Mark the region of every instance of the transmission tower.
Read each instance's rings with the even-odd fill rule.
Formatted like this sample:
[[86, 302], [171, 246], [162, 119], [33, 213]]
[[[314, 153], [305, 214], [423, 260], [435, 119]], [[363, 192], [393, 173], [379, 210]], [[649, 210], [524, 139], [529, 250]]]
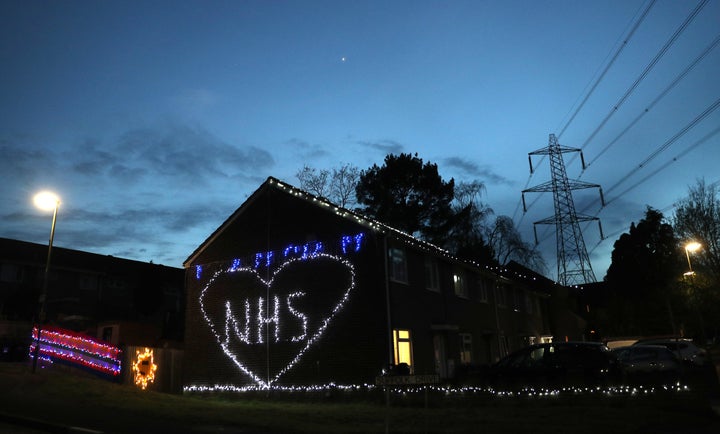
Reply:
[[548, 146], [528, 154], [531, 175], [533, 172], [532, 155], [548, 155], [550, 162], [552, 180], [522, 191], [523, 208], [526, 213], [525, 192], [552, 192], [554, 201], [554, 216], [534, 222], [535, 239], [538, 244], [536, 224], [554, 224], [556, 228], [558, 282], [565, 286], [596, 282], [595, 276], [592, 269], [580, 227], [579, 222], [598, 220], [601, 238], [603, 237], [599, 218], [578, 214], [575, 209], [572, 194], [572, 190], [592, 188], [598, 187], [603, 207], [605, 203], [600, 185], [587, 183], [577, 180], [568, 180], [562, 154], [569, 152], [579, 152], [584, 170], [585, 168], [584, 158], [581, 149], [565, 147], [559, 144], [555, 135], [550, 133]]

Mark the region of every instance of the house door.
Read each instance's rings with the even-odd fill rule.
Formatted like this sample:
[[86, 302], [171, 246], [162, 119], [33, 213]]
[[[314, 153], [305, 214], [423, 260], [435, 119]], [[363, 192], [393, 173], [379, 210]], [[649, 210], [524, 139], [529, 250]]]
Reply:
[[435, 333], [433, 337], [434, 353], [435, 371], [439, 376], [441, 378], [448, 378], [448, 370], [446, 352], [446, 337], [444, 333]]

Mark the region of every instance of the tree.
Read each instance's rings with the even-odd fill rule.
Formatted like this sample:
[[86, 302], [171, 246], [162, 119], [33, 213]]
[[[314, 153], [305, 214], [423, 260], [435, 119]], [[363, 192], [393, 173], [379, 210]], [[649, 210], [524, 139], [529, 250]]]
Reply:
[[448, 232], [446, 246], [450, 250], [457, 256], [461, 258], [487, 264], [496, 263], [495, 256], [491, 247], [486, 241], [484, 236], [486, 220], [494, 211], [480, 201], [480, 196], [485, 190], [484, 184], [478, 180], [471, 182], [460, 182], [455, 187], [453, 205], [453, 222]]
[[446, 182], [440, 177], [436, 164], [426, 163], [416, 155], [402, 153], [398, 155], [389, 154], [385, 158], [383, 166], [374, 165], [370, 168], [362, 171], [356, 190], [357, 200], [362, 212], [386, 224], [440, 246], [446, 245], [447, 234], [453, 222], [453, 212], [451, 204], [454, 196], [454, 179]]
[[300, 188], [317, 196], [325, 198], [334, 203], [344, 208], [356, 206], [355, 191], [360, 175], [360, 170], [355, 166], [348, 163], [336, 168], [318, 170], [306, 165], [296, 173], [296, 177], [300, 180]]
[[688, 196], [677, 204], [673, 222], [673, 226], [676, 234], [683, 243], [691, 241], [699, 242], [702, 246], [702, 250], [693, 259], [693, 266], [709, 273], [715, 281], [720, 281], [720, 198], [715, 184], [706, 185], [704, 180], [698, 180], [695, 186], [689, 188]]
[[689, 258], [692, 262], [692, 268], [695, 273], [683, 279], [681, 287], [692, 312], [694, 321], [701, 336], [706, 336], [706, 327], [711, 326], [710, 334], [717, 335], [720, 331], [720, 325], [715, 318], [720, 318], [720, 201], [715, 183], [707, 186], [703, 180], [698, 180], [696, 185], [689, 188], [688, 196], [677, 204], [673, 222], [674, 230], [681, 242], [681, 249], [687, 243], [691, 241], [699, 242], [702, 247]]
[[512, 219], [507, 216], [498, 216], [492, 225], [487, 228], [487, 240], [492, 249], [499, 264], [506, 264], [512, 260], [541, 274], [547, 271], [545, 262], [535, 245], [524, 242], [520, 234], [516, 228]]
[[665, 334], [670, 331], [677, 332], [679, 324], [676, 320], [673, 306], [678, 306], [677, 279], [681, 274], [682, 265], [678, 243], [671, 225], [666, 222], [661, 212], [648, 207], [644, 217], [637, 225], [633, 222], [628, 233], [622, 234], [614, 245], [611, 258], [611, 264], [605, 277], [611, 291], [610, 322], [605, 333], [636, 335]]

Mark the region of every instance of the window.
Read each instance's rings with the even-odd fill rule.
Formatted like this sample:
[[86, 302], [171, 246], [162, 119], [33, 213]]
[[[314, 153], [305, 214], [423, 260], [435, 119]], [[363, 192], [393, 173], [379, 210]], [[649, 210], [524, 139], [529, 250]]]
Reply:
[[533, 310], [534, 300], [535, 296], [532, 294], [526, 294], [525, 301], [525, 308], [527, 313], [532, 314], [533, 314]]
[[498, 338], [498, 342], [500, 357], [504, 357], [508, 355], [509, 349], [508, 341], [506, 336], [501, 334]]
[[23, 278], [23, 270], [21, 267], [14, 264], [5, 263], [0, 265], [0, 281], [7, 282], [22, 282]]
[[461, 364], [468, 364], [472, 363], [472, 335], [468, 333], [459, 333], [460, 341], [460, 360]]
[[522, 299], [524, 294], [520, 289], [516, 288], [511, 288], [513, 299], [513, 309], [515, 312], [519, 312], [520, 308], [523, 303]]
[[497, 305], [500, 306], [506, 306], [506, 289], [504, 285], [500, 284], [498, 284], [496, 289]]
[[395, 248], [389, 248], [389, 276], [392, 280], [403, 283], [408, 283], [407, 266], [407, 260], [405, 251], [403, 249]]
[[412, 373], [412, 344], [410, 330], [405, 330], [395, 329], [393, 332], [394, 356], [394, 362], [396, 366], [403, 363], [409, 367]]
[[81, 290], [97, 290], [97, 277], [93, 275], [80, 275], [79, 278], [79, 286]]
[[434, 259], [426, 256], [425, 261], [425, 284], [427, 289], [435, 291], [439, 291], [440, 287], [438, 265], [437, 261]]
[[468, 296], [467, 287], [466, 282], [462, 273], [461, 272], [457, 272], [453, 274], [453, 282], [455, 294], [460, 297], [467, 298]]
[[478, 300], [482, 302], [487, 302], [488, 300], [488, 290], [491, 286], [491, 281], [487, 279], [479, 279], [478, 282]]

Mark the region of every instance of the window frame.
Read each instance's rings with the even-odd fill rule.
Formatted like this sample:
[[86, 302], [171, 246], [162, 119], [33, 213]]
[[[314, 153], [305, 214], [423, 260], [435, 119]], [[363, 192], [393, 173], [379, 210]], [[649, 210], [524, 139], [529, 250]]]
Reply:
[[434, 258], [426, 255], [424, 263], [425, 288], [431, 291], [436, 292], [440, 292], [440, 280], [439, 265], [438, 261]]
[[453, 273], [453, 289], [456, 296], [465, 299], [469, 299], [469, 294], [466, 276], [463, 270], [455, 270]]
[[466, 365], [473, 364], [473, 342], [471, 333], [459, 333], [460, 347], [460, 363]]
[[[412, 333], [410, 329], [393, 329], [393, 361], [396, 366], [402, 363], [407, 363], [411, 374], [413, 373], [414, 366], [413, 359], [413, 352]], [[406, 333], [408, 337], [401, 337], [401, 333]], [[401, 346], [408, 346], [401, 351]], [[403, 355], [407, 355], [407, 359], [404, 358]]]
[[481, 277], [477, 279], [478, 292], [478, 296], [477, 298], [479, 302], [488, 303], [489, 299], [489, 288], [491, 284], [491, 280]]
[[[408, 264], [407, 253], [405, 249], [400, 247], [390, 247], [388, 250], [388, 276], [391, 281], [406, 284], [408, 283]], [[398, 270], [400, 266], [402, 270]]]

